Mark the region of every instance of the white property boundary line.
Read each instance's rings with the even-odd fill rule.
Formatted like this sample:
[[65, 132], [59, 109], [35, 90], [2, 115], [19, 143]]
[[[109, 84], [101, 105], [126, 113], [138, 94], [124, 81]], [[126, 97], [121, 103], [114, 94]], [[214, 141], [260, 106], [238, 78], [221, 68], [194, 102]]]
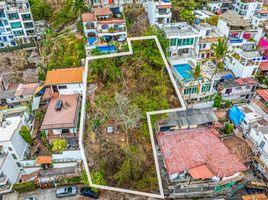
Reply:
[[[147, 36], [143, 37], [137, 37], [127, 38], [128, 47], [130, 48], [128, 52], [117, 53], [104, 55], [92, 56], [86, 57], [85, 69], [84, 73], [86, 74], [84, 77], [83, 82], [84, 90], [83, 88], [82, 101], [81, 116], [80, 123], [79, 140], [79, 144], [81, 151], [83, 161], [89, 182], [89, 185], [96, 188], [114, 191], [133, 194], [136, 195], [146, 196], [156, 198], [164, 198], [164, 194], [163, 189], [161, 176], [155, 147], [154, 136], [151, 123], [150, 116], [152, 114], [159, 114], [166, 113], [174, 111], [185, 110], [186, 108], [185, 104], [179, 91], [175, 80], [173, 76], [167, 60], [157, 36]], [[83, 137], [85, 125], [86, 115], [85, 108], [86, 104], [87, 82], [88, 71], [89, 65], [89, 61], [99, 59], [117, 57], [121, 56], [132, 55], [133, 51], [131, 41], [144, 40], [148, 40], [150, 39], [154, 39], [156, 43], [169, 75], [171, 81], [176, 92], [176, 94], [181, 104], [181, 108], [164, 110], [161, 111], [149, 112], [146, 113], [149, 129], [155, 164], [157, 175], [160, 192], [160, 196], [159, 194], [148, 193], [125, 189], [106, 186], [93, 184], [84, 150], [83, 145]]]

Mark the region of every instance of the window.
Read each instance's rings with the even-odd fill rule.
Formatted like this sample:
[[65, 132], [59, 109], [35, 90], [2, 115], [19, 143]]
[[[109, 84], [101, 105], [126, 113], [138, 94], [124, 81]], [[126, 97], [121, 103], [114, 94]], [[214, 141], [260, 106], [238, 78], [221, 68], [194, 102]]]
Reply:
[[191, 87], [188, 87], [184, 89], [184, 95], [192, 94], [197, 93], [197, 87], [195, 86]]
[[4, 25], [2, 21], [0, 21], [0, 26], [3, 27]]
[[12, 14], [8, 14], [9, 21], [10, 20], [14, 20], [19, 19], [19, 17], [18, 13], [10, 13]]
[[23, 98], [23, 95], [18, 96], [21, 98]]
[[21, 28], [22, 26], [20, 22], [14, 22], [10, 23], [12, 29]]
[[203, 49], [206, 48], [206, 44], [203, 44], [203, 48], [202, 46]]
[[14, 101], [14, 98], [11, 98], [11, 101]]
[[0, 17], [5, 17], [5, 15], [4, 10], [0, 10]]
[[31, 20], [31, 15], [29, 14], [25, 14], [21, 15], [23, 20], [26, 21], [27, 20]]
[[160, 14], [164, 14], [167, 13], [167, 9], [163, 9], [162, 8], [158, 9], [158, 10]]
[[17, 158], [15, 154], [11, 154], [14, 160], [15, 159], [16, 161]]
[[178, 39], [171, 39], [170, 42], [171, 47], [172, 46], [176, 46], [176, 40]]
[[13, 151], [12, 147], [8, 147], [9, 152], [10, 151]]
[[264, 147], [265, 143], [266, 142], [262, 141], [261, 142], [259, 146], [261, 149]]
[[209, 84], [206, 84], [202, 86], [201, 92], [206, 92], [210, 91], [211, 87], [211, 86], [210, 82]]
[[18, 162], [16, 162], [17, 166], [20, 167], [21, 167], [21, 164]]
[[13, 32], [15, 36], [20, 36], [24, 35], [24, 32], [21, 30], [17, 31], [15, 31]]
[[27, 28], [33, 28], [33, 23], [31, 22], [26, 22], [25, 24], [24, 22], [24, 26], [27, 30]]
[[67, 86], [66, 85], [62, 85], [57, 87], [60, 89], [67, 89]]
[[192, 45], [194, 40], [193, 38], [189, 38], [187, 39], [183, 39], [182, 45], [184, 46], [185, 45]]

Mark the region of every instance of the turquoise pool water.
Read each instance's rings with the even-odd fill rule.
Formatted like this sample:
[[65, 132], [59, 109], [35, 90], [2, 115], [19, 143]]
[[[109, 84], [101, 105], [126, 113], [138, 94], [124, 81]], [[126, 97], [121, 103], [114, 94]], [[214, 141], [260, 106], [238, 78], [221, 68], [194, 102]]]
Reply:
[[110, 46], [101, 46], [97, 47], [98, 50], [105, 53], [115, 53], [116, 51], [116, 46], [112, 45]]
[[188, 73], [191, 73], [192, 72], [192, 68], [187, 62], [186, 64], [182, 64], [174, 65], [173, 66], [176, 72], [182, 77], [184, 82], [189, 82], [193, 80], [193, 76]]

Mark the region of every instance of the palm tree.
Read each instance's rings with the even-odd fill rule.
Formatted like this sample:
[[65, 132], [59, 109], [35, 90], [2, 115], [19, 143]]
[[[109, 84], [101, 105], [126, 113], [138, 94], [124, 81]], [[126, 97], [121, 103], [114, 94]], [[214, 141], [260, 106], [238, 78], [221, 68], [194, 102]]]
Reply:
[[214, 75], [218, 73], [219, 71], [222, 72], [224, 71], [224, 60], [226, 57], [230, 57], [230, 51], [228, 49], [228, 44], [226, 40], [224, 39], [218, 39], [217, 43], [213, 43], [211, 46], [212, 51], [214, 52], [214, 56], [210, 57], [210, 58], [215, 64], [216, 65], [214, 74], [213, 75], [211, 78], [212, 79]]
[[76, 17], [77, 16], [78, 18], [78, 22], [80, 19], [80, 17], [83, 12], [87, 10], [87, 8], [85, 4], [85, 1], [83, 0], [73, 0], [73, 6], [72, 4], [73, 11]]
[[[189, 74], [189, 78], [185, 80], [189, 80], [190, 82], [190, 84], [188, 85], [193, 86], [197, 81], [198, 86], [197, 91], [198, 94], [201, 86], [201, 83], [204, 82], [205, 79], [209, 79], [207, 77], [203, 75], [201, 67], [201, 64], [199, 63], [197, 63], [195, 67], [192, 71], [185, 71]], [[191, 94], [190, 93], [189, 99], [191, 98]]]

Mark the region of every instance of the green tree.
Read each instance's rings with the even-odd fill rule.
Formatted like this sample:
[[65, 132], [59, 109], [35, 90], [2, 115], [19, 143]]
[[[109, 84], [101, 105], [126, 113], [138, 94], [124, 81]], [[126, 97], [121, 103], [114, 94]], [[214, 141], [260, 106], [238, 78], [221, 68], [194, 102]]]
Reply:
[[222, 96], [218, 94], [217, 95], [214, 99], [214, 105], [213, 106], [217, 108], [220, 108], [222, 103]]
[[229, 134], [233, 132], [234, 126], [232, 123], [228, 122], [224, 125], [224, 126], [223, 130], [224, 134]]
[[211, 17], [207, 19], [207, 23], [211, 24], [212, 25], [216, 26], [218, 22], [218, 15], [213, 15], [215, 16], [211, 16]]
[[[196, 84], [196, 82], [198, 86], [197, 93], [198, 95], [202, 82], [206, 81], [204, 80], [209, 78], [207, 78], [207, 77], [203, 75], [201, 68], [201, 64], [199, 63], [197, 63], [195, 67], [192, 71], [188, 71], [186, 72], [190, 75], [188, 79], [190, 82], [190, 86], [192, 86]], [[190, 95], [191, 97], [191, 94]]]
[[215, 68], [214, 74], [211, 79], [212, 79], [214, 75], [218, 73], [219, 71], [222, 72], [224, 71], [224, 61], [226, 57], [230, 57], [230, 53], [228, 49], [228, 44], [226, 40], [224, 39], [218, 39], [217, 43], [213, 43], [211, 46], [211, 48], [214, 54], [215, 55], [209, 58], [215, 63], [216, 67]]
[[28, 126], [22, 126], [21, 131], [20, 129], [19, 133], [24, 140], [29, 144], [32, 145], [33, 143], [32, 135], [31, 134], [28, 128], [26, 127]]
[[81, 178], [84, 184], [88, 187], [89, 185], [89, 183], [87, 175], [85, 170], [84, 169], [81, 173]]
[[31, 6], [31, 11], [33, 15], [34, 20], [44, 20], [48, 21], [50, 19], [52, 15], [51, 16], [52, 11], [50, 7], [46, 2], [47, 1], [41, 0], [31, 0], [29, 1]]
[[55, 140], [52, 144], [52, 151], [54, 152], [61, 153], [66, 149], [67, 145], [67, 141], [63, 139], [59, 139]]
[[[92, 175], [92, 180], [93, 184], [100, 185], [106, 185], [105, 175], [103, 171], [104, 170], [97, 170], [93, 172]], [[93, 191], [98, 192], [99, 192], [99, 189], [95, 188], [92, 188]]]
[[81, 15], [85, 10], [86, 12], [87, 8], [85, 4], [85, 1], [83, 0], [73, 0], [72, 8], [75, 15], [76, 15], [79, 19]]

